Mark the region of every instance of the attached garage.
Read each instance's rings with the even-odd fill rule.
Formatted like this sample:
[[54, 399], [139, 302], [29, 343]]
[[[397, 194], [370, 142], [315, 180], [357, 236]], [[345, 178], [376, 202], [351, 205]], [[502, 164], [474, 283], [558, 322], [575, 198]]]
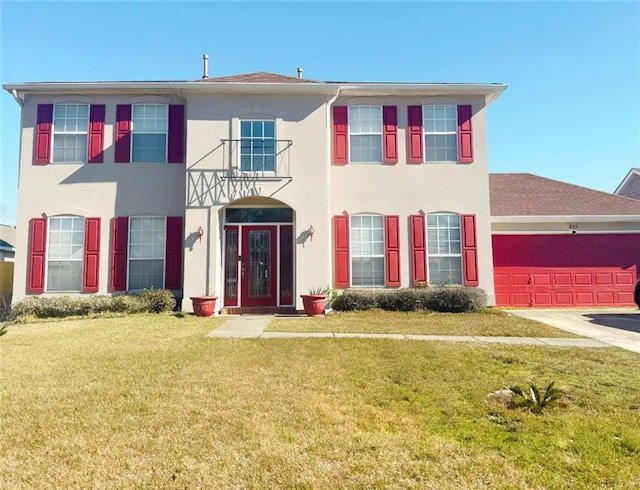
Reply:
[[528, 174], [491, 174], [492, 238], [496, 302], [497, 306], [543, 307], [633, 306], [635, 288], [640, 268], [640, 201], [621, 197]]

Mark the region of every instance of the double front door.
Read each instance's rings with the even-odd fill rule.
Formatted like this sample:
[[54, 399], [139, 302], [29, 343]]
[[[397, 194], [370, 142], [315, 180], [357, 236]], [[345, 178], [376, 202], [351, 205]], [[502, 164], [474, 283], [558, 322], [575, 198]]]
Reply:
[[291, 225], [226, 225], [225, 230], [225, 306], [259, 307], [285, 305], [291, 305], [293, 298], [293, 238]]

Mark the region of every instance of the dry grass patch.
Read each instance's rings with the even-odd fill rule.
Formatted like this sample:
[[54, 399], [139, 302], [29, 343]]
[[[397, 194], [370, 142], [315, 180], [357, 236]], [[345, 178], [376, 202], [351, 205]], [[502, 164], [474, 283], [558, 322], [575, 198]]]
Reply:
[[[220, 320], [190, 317], [140, 316], [125, 318], [15, 326], [0, 341], [3, 365], [1, 383], [0, 488], [505, 488], [637, 488], [640, 484], [640, 356], [614, 348], [594, 349], [481, 345], [352, 339], [237, 340], [206, 337]], [[486, 393], [531, 378], [542, 383], [552, 380], [572, 397], [567, 406], [548, 409], [540, 417], [527, 412], [487, 407], [482, 401]]]
[[404, 334], [482, 336], [547, 337], [579, 337], [573, 334], [555, 328], [536, 321], [516, 316], [500, 310], [488, 310], [472, 313], [402, 312], [387, 312], [380, 310], [374, 310], [340, 313], [336, 312], [316, 317], [276, 318], [264, 330], [283, 332], [387, 333]]

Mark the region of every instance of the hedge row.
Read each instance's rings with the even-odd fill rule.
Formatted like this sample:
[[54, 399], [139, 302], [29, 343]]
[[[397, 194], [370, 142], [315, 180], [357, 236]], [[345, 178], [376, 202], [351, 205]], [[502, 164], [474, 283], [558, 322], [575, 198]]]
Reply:
[[415, 311], [424, 310], [440, 312], [449, 312], [453, 313], [478, 311], [486, 305], [486, 296], [484, 290], [477, 288], [454, 286], [444, 286], [442, 287], [435, 287], [402, 289], [390, 291], [386, 290], [347, 290], [332, 301], [331, 306], [335, 311], [352, 311], [378, 308], [388, 311]]
[[136, 313], [149, 312], [158, 313], [171, 311], [175, 308], [176, 300], [171, 291], [163, 289], [162, 290], [146, 289], [139, 293], [113, 296], [95, 295], [84, 297], [72, 297], [68, 296], [52, 297], [30, 297], [17, 302], [12, 308], [12, 316], [16, 319], [27, 317], [46, 318], [59, 318], [73, 316], [83, 316], [108, 313]]

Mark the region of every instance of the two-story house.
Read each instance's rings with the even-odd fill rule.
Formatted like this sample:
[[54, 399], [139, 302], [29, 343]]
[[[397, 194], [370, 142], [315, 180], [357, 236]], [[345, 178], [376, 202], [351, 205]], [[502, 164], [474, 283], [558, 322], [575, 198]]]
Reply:
[[313, 287], [358, 288], [400, 288], [420, 282], [477, 286], [486, 290], [489, 305], [494, 303], [486, 126], [486, 107], [507, 88], [500, 84], [322, 82], [261, 72], [252, 74], [188, 81], [80, 82], [21, 83], [4, 85], [22, 107], [14, 302], [29, 295], [112, 294], [149, 287], [167, 288], [183, 299], [183, 309], [191, 311], [190, 295], [218, 294], [220, 308], [262, 311], [301, 308], [299, 297]]

